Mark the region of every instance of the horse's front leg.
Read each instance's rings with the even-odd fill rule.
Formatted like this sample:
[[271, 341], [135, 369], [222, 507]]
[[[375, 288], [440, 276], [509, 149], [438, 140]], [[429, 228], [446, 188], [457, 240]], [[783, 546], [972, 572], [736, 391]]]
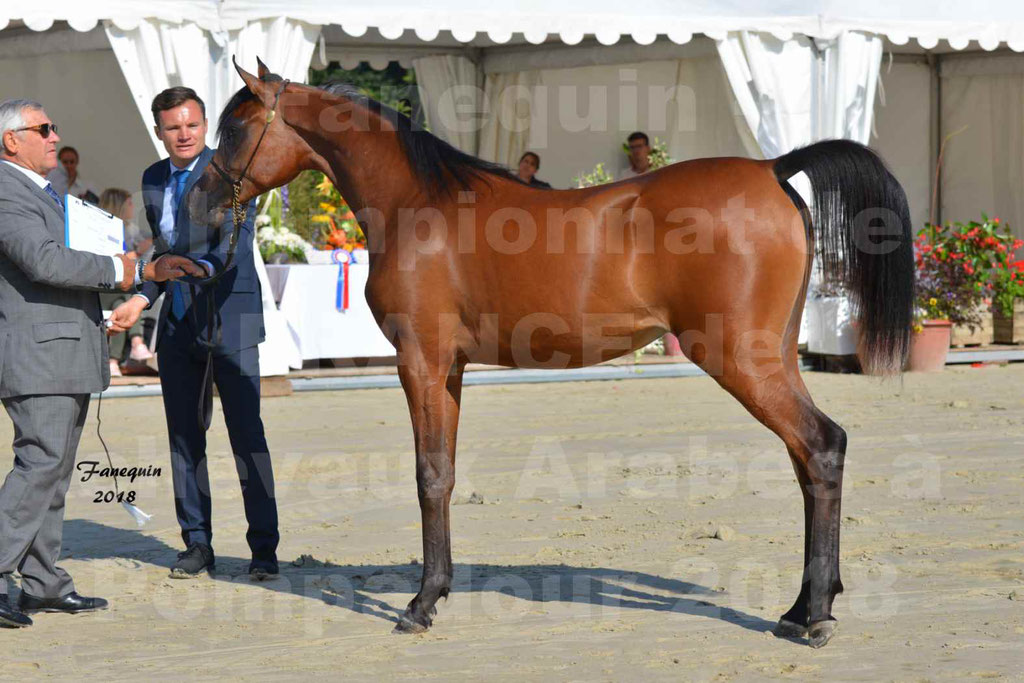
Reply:
[[435, 363], [425, 362], [423, 350], [418, 349], [415, 358], [399, 356], [399, 375], [409, 404], [415, 440], [417, 489], [421, 513], [424, 554], [423, 571], [420, 591], [409, 604], [395, 631], [412, 633], [423, 632], [431, 626], [437, 600], [448, 596], [453, 576], [450, 536], [449, 507], [454, 484], [456, 442], [464, 364], [455, 361]]

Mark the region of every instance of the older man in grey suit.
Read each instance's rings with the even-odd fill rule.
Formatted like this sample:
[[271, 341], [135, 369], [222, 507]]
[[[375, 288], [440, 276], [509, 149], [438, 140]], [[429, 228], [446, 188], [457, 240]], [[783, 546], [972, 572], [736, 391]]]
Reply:
[[[144, 279], [165, 280], [187, 275], [205, 276], [204, 271], [183, 257], [165, 257], [150, 265], [121, 256], [109, 257], [71, 250], [64, 246], [65, 224], [63, 202], [43, 177], [57, 165], [56, 145], [61, 138], [40, 104], [26, 100], [11, 100], [0, 103], [0, 352], [0, 398], [15, 426], [15, 466], [0, 488], [0, 625], [11, 627], [29, 626], [31, 612], [78, 612], [106, 608], [106, 600], [78, 596], [68, 573], [56, 566], [61, 546], [64, 504], [91, 392], [100, 392], [109, 385], [108, 351], [97, 291], [132, 290]], [[23, 584], [17, 607], [7, 597], [9, 575], [18, 570]]]

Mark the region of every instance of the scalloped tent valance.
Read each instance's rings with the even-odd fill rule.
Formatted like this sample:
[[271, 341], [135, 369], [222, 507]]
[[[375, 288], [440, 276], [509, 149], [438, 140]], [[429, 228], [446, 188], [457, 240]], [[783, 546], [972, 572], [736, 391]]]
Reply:
[[797, 33], [827, 39], [849, 30], [883, 35], [897, 45], [913, 39], [928, 50], [944, 39], [955, 49], [964, 49], [972, 40], [988, 51], [1004, 43], [1016, 51], [1024, 51], [1024, 3], [1019, 0], [977, 0], [973, 2], [935, 2], [931, 0], [860, 0], [851, 3], [838, 0], [791, 0], [766, 10], [763, 0], [639, 0], [628, 4], [617, 0], [565, 0], [556, 4], [546, 0], [518, 0], [483, 9], [478, 0], [437, 0], [427, 4], [414, 0], [376, 0], [372, 3], [342, 3], [326, 0], [96, 0], [85, 4], [79, 0], [54, 0], [37, 7], [15, 7], [10, 2], [0, 9], [0, 28], [17, 19], [33, 30], [46, 30], [57, 20], [67, 21], [76, 30], [87, 31], [106, 18], [125, 31], [135, 28], [141, 19], [157, 19], [176, 23], [190, 21], [209, 31], [236, 30], [255, 20], [282, 16], [316, 25], [338, 24], [349, 36], [360, 37], [373, 26], [387, 39], [396, 39], [408, 30], [424, 41], [433, 41], [441, 31], [450, 31], [461, 43], [485, 36], [495, 43], [507, 43], [514, 34], [523, 34], [528, 42], [538, 44], [556, 36], [566, 44], [577, 44], [587, 35], [594, 35], [601, 44], [614, 44], [625, 36], [644, 46], [662, 35], [679, 44], [687, 43], [696, 32], [721, 40], [729, 31], [764, 31], [784, 40]]

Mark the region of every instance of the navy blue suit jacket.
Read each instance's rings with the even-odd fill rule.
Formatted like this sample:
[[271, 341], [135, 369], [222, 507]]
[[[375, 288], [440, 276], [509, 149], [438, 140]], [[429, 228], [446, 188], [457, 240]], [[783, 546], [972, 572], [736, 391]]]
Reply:
[[[249, 203], [234, 257], [227, 273], [215, 286], [215, 305], [220, 315], [222, 330], [221, 342], [215, 351], [219, 355], [225, 355], [258, 345], [265, 337], [260, 286], [253, 257], [255, 202]], [[233, 228], [230, 211], [224, 225], [210, 228], [193, 223], [183, 201], [177, 217], [174, 244], [167, 244], [161, 235], [160, 224], [163, 214], [164, 190], [172, 173], [169, 160], [162, 160], [147, 168], [142, 177], [142, 189], [146, 215], [155, 240], [155, 256], [172, 253], [210, 262], [220, 273], [227, 258], [228, 244]], [[179, 281], [163, 283], [146, 282], [141, 291], [152, 302], [164, 291], [167, 295], [159, 315], [159, 344], [173, 343], [183, 348], [194, 343], [199, 336], [206, 339], [207, 297], [202, 287], [197, 288], [199, 295], [197, 302], [192, 300], [189, 283], [192, 278], [183, 278]], [[185, 186], [185, 194], [191, 190], [214, 155], [215, 150], [205, 147]], [[180, 288], [187, 308], [196, 307], [197, 318], [189, 310], [180, 322], [171, 314], [173, 286]], [[197, 319], [201, 330], [196, 330], [193, 322]]]

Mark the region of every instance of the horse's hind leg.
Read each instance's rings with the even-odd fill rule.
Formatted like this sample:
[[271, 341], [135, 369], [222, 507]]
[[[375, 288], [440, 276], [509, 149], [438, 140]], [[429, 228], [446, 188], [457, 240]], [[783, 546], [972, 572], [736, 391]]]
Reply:
[[415, 439], [417, 488], [421, 512], [424, 559], [420, 590], [407, 607], [396, 628], [398, 632], [423, 632], [431, 626], [438, 598], [448, 596], [453, 576], [451, 552], [449, 506], [454, 483], [456, 442], [464, 364], [453, 359], [451, 363], [433, 363], [425, 360], [430, 354], [418, 348], [416, 354], [409, 353], [399, 357], [399, 373], [409, 406]]
[[822, 647], [833, 635], [835, 624], [831, 609], [835, 596], [843, 590], [839, 572], [839, 535], [842, 476], [846, 447], [846, 432], [814, 406], [796, 368], [795, 351], [773, 358], [759, 358], [758, 366], [731, 358], [724, 360], [723, 371], [714, 378], [732, 394], [760, 421], [779, 436], [787, 446], [803, 496], [805, 517], [805, 555], [802, 589], [794, 605], [782, 618], [776, 633], [793, 636], [809, 635], [811, 647]]
[[846, 442], [845, 432], [820, 411], [817, 418], [823, 425], [820, 431], [826, 435], [821, 451], [813, 452], [810, 457], [790, 449], [790, 455], [804, 499], [805, 519], [804, 571], [800, 592], [793, 606], [781, 618], [775, 630], [776, 635], [787, 637], [810, 635], [810, 645], [820, 647], [827, 643], [835, 630], [835, 620], [831, 616], [831, 606], [835, 596], [843, 590], [839, 569], [839, 533], [842, 473]]

